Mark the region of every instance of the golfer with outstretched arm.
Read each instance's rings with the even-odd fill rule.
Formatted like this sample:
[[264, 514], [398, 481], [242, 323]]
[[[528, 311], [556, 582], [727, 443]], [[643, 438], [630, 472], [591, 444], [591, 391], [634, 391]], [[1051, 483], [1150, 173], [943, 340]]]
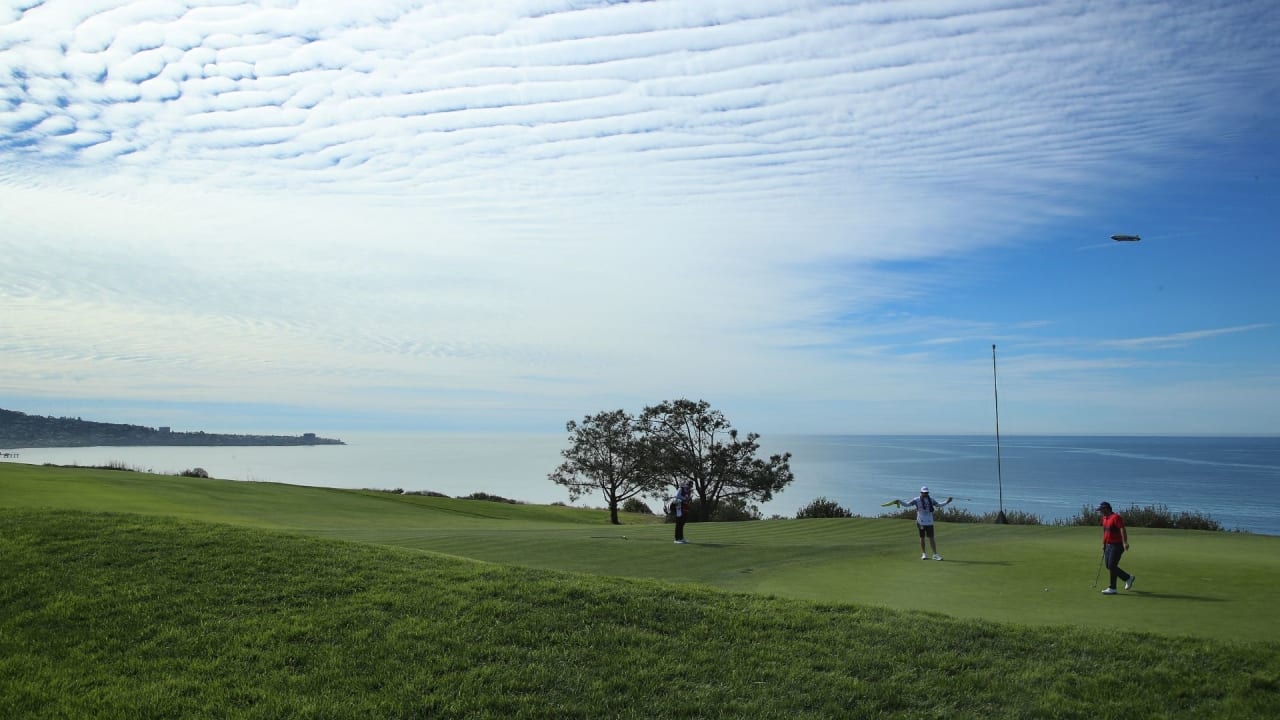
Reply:
[[1133, 587], [1136, 577], [1119, 567], [1120, 558], [1129, 547], [1125, 525], [1122, 516], [1114, 512], [1109, 502], [1102, 501], [1096, 509], [1102, 514], [1103, 540], [1103, 560], [1110, 574], [1110, 586], [1102, 590], [1102, 594], [1113, 595], [1117, 593], [1116, 586], [1118, 578], [1124, 581], [1124, 587], [1127, 591]]
[[929, 556], [926, 552], [925, 539], [928, 538], [932, 551], [932, 558], [940, 562], [943, 558], [938, 554], [935, 537], [933, 512], [937, 509], [951, 503], [954, 499], [950, 496], [944, 502], [937, 502], [930, 496], [928, 486], [920, 487], [920, 495], [907, 502], [898, 502], [903, 507], [915, 508], [921, 553], [921, 560], [927, 560]]

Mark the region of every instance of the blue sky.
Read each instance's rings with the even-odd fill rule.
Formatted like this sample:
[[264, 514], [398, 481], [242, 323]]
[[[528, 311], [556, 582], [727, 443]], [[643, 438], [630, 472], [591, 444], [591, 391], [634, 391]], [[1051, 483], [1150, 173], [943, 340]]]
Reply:
[[[706, 399], [741, 429], [769, 433], [991, 433], [994, 422], [992, 344], [997, 346], [1002, 433], [1280, 433], [1280, 299], [1275, 288], [1280, 222], [1280, 8], [1272, 0], [1216, 2], [642, 2], [402, 2], [6, 0], [0, 8], [0, 408], [215, 432], [383, 429], [561, 432], [567, 419], [681, 397]], [[1141, 243], [1113, 243], [1113, 233], [1140, 233]]]

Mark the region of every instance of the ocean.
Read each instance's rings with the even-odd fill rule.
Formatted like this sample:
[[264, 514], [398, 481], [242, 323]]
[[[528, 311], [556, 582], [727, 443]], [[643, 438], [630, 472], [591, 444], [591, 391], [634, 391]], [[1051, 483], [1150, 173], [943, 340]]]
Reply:
[[[1228, 529], [1280, 536], [1280, 437], [1002, 437], [998, 454], [994, 436], [887, 436], [795, 435], [761, 437], [762, 453], [791, 452], [795, 482], [760, 508], [765, 516], [791, 517], [817, 497], [826, 497], [857, 514], [871, 517], [884, 511], [880, 504], [895, 498], [910, 499], [926, 484], [935, 498], [956, 497], [956, 506], [978, 514], [1001, 509], [1032, 513], [1047, 521], [1075, 516], [1084, 507], [1106, 500], [1119, 510], [1131, 505], [1166, 505], [1171, 511], [1205, 513]], [[118, 447], [17, 449], [19, 463], [81, 465], [121, 464], [134, 469], [173, 474], [200, 466], [216, 478], [328, 487], [434, 491], [457, 497], [482, 492], [531, 503], [569, 502], [565, 490], [546, 479], [561, 461], [559, 451], [566, 446], [566, 435], [390, 434], [325, 432], [348, 443], [341, 446], [267, 447]], [[602, 506], [601, 497], [584, 496], [572, 505]]]

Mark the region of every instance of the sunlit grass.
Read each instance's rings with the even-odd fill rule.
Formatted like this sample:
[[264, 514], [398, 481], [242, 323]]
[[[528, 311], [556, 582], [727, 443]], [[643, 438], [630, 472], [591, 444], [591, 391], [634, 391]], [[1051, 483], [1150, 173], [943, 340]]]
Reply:
[[143, 516], [8, 510], [0, 519], [0, 717], [33, 718], [608, 717], [1095, 717], [1100, 707], [1142, 707], [1140, 715], [1168, 717], [1274, 717], [1280, 664], [1274, 645], [1221, 643], [1059, 628], [1039, 630], [843, 604], [812, 603], [665, 583], [523, 569], [354, 543], [312, 539], [252, 529]]
[[0, 464], [0, 717], [963, 717], [1118, 717], [1130, 714], [1167, 717], [1263, 717], [1280, 715], [1280, 627], [1268, 605], [1280, 582], [1278, 537], [1190, 531], [1134, 530], [1130, 567], [1141, 578], [1135, 591], [1104, 599], [1093, 586], [1100, 536], [1095, 528], [941, 524], [937, 537], [946, 562], [920, 561], [911, 521], [855, 518], [700, 524], [689, 526], [690, 546], [671, 543], [671, 527], [644, 515], [610, 526], [606, 511], [88, 470]]

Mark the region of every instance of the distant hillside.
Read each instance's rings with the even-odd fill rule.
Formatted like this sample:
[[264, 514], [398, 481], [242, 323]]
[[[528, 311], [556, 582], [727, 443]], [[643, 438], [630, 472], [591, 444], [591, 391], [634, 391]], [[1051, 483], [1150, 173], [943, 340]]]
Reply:
[[199, 432], [174, 432], [166, 427], [154, 428], [136, 425], [87, 421], [76, 418], [60, 418], [37, 416], [0, 408], [0, 448], [119, 446], [268, 446], [317, 445], [345, 445], [341, 440], [319, 437], [312, 432], [296, 436], [221, 434]]

